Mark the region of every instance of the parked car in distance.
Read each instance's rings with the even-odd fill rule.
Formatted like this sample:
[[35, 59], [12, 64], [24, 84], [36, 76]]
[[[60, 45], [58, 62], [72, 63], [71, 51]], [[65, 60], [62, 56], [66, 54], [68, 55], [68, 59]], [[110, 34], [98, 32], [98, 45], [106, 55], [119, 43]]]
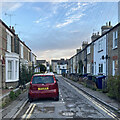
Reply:
[[29, 101], [31, 102], [36, 99], [43, 98], [52, 98], [57, 101], [59, 100], [59, 90], [57, 80], [54, 75], [53, 73], [46, 73], [44, 74], [37, 74], [33, 75], [31, 79], [30, 86], [28, 94]]

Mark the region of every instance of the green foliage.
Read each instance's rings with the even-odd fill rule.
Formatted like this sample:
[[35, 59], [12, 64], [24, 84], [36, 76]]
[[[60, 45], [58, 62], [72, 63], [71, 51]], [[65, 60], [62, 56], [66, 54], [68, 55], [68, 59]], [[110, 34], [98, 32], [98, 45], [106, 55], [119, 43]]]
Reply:
[[21, 91], [19, 89], [15, 94], [16, 98], [17, 97], [21, 94]]
[[40, 67], [40, 71], [41, 73], [45, 73], [46, 69], [45, 65], [39, 64], [38, 67]]
[[52, 67], [50, 64], [50, 72], [53, 72]]
[[34, 72], [33, 65], [32, 67], [28, 67], [28, 68], [24, 65], [23, 64], [20, 68], [20, 77], [19, 84], [21, 85], [25, 85], [28, 81], [29, 83]]
[[120, 100], [120, 76], [109, 76], [108, 79], [107, 84], [108, 96], [112, 98], [117, 99], [119, 102]]
[[16, 96], [14, 92], [12, 90], [9, 95], [10, 99], [13, 100], [17, 97]]

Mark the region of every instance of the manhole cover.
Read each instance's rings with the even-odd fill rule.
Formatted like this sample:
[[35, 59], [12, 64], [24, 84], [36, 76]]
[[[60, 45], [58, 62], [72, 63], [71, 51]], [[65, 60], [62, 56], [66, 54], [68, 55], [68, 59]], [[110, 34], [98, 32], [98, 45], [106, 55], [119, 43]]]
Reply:
[[76, 105], [73, 103], [68, 103], [67, 105], [66, 103], [66, 107], [70, 108], [74, 108]]
[[62, 111], [61, 114], [63, 116], [71, 117], [72, 116], [75, 114], [73, 111]]
[[55, 109], [54, 107], [40, 107], [37, 109], [41, 112], [46, 113], [53, 113]]

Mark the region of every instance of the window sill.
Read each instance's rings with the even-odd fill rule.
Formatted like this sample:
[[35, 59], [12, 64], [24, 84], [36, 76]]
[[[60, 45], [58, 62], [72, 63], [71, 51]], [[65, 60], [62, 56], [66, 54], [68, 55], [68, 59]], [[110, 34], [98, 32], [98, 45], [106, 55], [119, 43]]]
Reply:
[[90, 53], [87, 53], [88, 56]]
[[117, 45], [116, 47], [112, 48], [112, 50], [113, 50], [117, 49]]
[[104, 50], [99, 50], [98, 53], [102, 52]]

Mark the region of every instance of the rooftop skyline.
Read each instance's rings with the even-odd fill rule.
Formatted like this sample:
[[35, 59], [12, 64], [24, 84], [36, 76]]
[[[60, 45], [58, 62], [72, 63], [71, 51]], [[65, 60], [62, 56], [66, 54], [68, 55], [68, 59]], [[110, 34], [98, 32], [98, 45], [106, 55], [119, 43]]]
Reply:
[[[6, 3], [2, 3], [1, 19], [9, 26], [14, 26], [16, 31], [18, 34], [21, 40], [25, 42], [32, 50], [37, 56], [37, 59], [45, 59], [49, 61], [49, 60], [53, 59], [68, 58], [68, 59], [73, 55], [75, 54], [76, 50], [77, 49], [81, 47], [82, 41], [86, 41], [90, 42], [91, 40], [91, 36], [93, 32], [100, 32], [101, 34], [101, 26], [107, 24], [105, 23], [111, 21], [112, 25], [113, 26], [117, 24], [118, 22], [118, 3], [116, 2], [83, 2], [58, 2], [60, 3], [52, 2], [40, 2], [36, 3], [32, 2], [20, 2], [22, 3], [16, 2], [8, 2]], [[11, 21], [10, 23], [10, 19], [9, 15], [11, 15]]]

